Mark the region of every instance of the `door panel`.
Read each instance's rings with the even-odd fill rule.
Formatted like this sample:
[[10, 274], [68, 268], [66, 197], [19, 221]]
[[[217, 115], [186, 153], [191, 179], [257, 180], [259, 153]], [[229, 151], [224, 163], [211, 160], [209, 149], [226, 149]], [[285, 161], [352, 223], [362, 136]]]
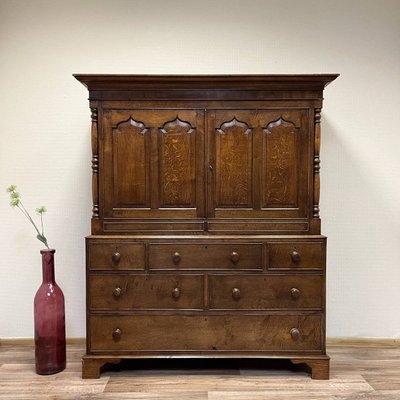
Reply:
[[159, 147], [159, 173], [160, 207], [194, 207], [196, 203], [195, 172], [195, 131], [189, 123], [180, 120], [177, 118], [173, 121], [168, 122], [158, 131]]
[[103, 152], [104, 188], [113, 188], [104, 192], [104, 217], [109, 218], [171, 218], [195, 218], [204, 217], [204, 112], [195, 110], [135, 110], [104, 110], [104, 139]]
[[281, 118], [276, 121], [270, 122], [263, 131], [263, 145], [262, 149], [263, 153], [262, 184], [261, 188], [262, 192], [262, 208], [275, 207], [298, 207], [298, 163], [299, 159], [298, 130], [294, 124]]
[[150, 143], [150, 130], [144, 124], [129, 117], [127, 121], [122, 121], [112, 127], [113, 167], [113, 196], [116, 207], [149, 207], [150, 193], [149, 181]]
[[235, 117], [231, 120], [223, 123], [215, 132], [216, 158], [215, 157], [216, 169], [216, 176], [215, 180], [216, 188], [216, 207], [252, 207], [252, 179], [253, 175], [252, 160], [252, 155], [253, 151], [252, 144], [252, 130], [247, 123], [238, 121]]
[[260, 183], [260, 206], [261, 210], [277, 217], [307, 218], [309, 210], [308, 203], [308, 184], [312, 171], [312, 157], [310, 153], [310, 138], [308, 124], [308, 110], [291, 109], [282, 109], [278, 110], [265, 110], [259, 113], [259, 124], [262, 141], [260, 160], [261, 160]]
[[234, 217], [246, 217], [248, 211], [254, 209], [257, 196], [255, 192], [255, 183], [257, 171], [255, 169], [254, 149], [256, 144], [255, 137], [255, 119], [256, 113], [252, 110], [210, 110], [208, 116], [209, 169], [208, 180], [208, 216], [213, 217], [220, 213], [227, 216], [232, 211]]
[[210, 151], [209, 158], [210, 170], [208, 180], [209, 185], [208, 200], [208, 216], [218, 218], [308, 218], [308, 182], [312, 162], [310, 154], [310, 140], [308, 126], [308, 111], [304, 109], [278, 109], [264, 110], [211, 110], [208, 114], [208, 138]]

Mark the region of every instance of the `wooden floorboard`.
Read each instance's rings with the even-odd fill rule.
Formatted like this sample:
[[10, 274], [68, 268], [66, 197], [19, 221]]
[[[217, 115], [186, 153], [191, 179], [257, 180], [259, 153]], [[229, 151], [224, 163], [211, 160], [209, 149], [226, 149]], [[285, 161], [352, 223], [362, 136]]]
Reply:
[[293, 398], [297, 400], [400, 400], [400, 347], [388, 346], [353, 346], [335, 345], [328, 347], [331, 358], [331, 379], [327, 381], [312, 380], [303, 366], [277, 360], [176, 360], [134, 360], [113, 366], [113, 370], [103, 373], [99, 380], [81, 380], [81, 357], [84, 352], [84, 344], [68, 344], [67, 369], [59, 374], [41, 377], [34, 372], [34, 350], [32, 345], [1, 345], [0, 347], [0, 400], [19, 399], [34, 400], [38, 399], [51, 400], [101, 399], [170, 400], [285, 400]]

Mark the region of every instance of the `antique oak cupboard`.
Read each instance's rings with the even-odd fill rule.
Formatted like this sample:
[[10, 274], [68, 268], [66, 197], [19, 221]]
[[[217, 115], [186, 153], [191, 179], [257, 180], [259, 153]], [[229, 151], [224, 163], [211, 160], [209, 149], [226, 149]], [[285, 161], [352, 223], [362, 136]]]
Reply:
[[170, 75], [74, 75], [88, 88], [92, 123], [92, 188], [93, 198], [92, 235], [86, 238], [87, 272], [87, 353], [83, 358], [83, 378], [98, 378], [102, 365], [128, 358], [175, 357], [248, 357], [283, 358], [310, 366], [314, 379], [329, 379], [329, 360], [325, 348], [325, 276], [326, 238], [320, 234], [319, 194], [320, 190], [320, 121], [324, 86], [336, 78], [337, 74], [315, 75]]

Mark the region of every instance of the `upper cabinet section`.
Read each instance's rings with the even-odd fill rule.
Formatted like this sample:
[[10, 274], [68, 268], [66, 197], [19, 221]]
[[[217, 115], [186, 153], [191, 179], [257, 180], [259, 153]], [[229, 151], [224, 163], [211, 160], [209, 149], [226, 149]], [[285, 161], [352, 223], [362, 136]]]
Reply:
[[320, 120], [324, 87], [339, 75], [333, 74], [314, 75], [172, 75], [75, 75], [89, 90], [89, 100], [92, 113], [92, 191], [93, 195], [92, 234], [129, 234], [138, 233], [161, 234], [241, 233], [258, 234], [320, 234], [319, 201], [319, 176]]

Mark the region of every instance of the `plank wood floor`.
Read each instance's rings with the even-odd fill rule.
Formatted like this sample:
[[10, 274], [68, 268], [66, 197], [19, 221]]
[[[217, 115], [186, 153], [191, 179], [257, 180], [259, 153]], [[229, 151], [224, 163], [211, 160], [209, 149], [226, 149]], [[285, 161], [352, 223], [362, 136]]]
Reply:
[[331, 379], [327, 381], [312, 380], [302, 366], [288, 364], [278, 361], [252, 360], [137, 360], [124, 364], [122, 369], [103, 373], [99, 380], [82, 380], [80, 359], [85, 347], [79, 344], [68, 345], [67, 369], [59, 374], [48, 376], [35, 375], [33, 345], [0, 345], [0, 399], [49, 400], [101, 399], [172, 400], [182, 399], [189, 400], [293, 400], [400, 400], [400, 347], [329, 346], [329, 353], [331, 357]]

